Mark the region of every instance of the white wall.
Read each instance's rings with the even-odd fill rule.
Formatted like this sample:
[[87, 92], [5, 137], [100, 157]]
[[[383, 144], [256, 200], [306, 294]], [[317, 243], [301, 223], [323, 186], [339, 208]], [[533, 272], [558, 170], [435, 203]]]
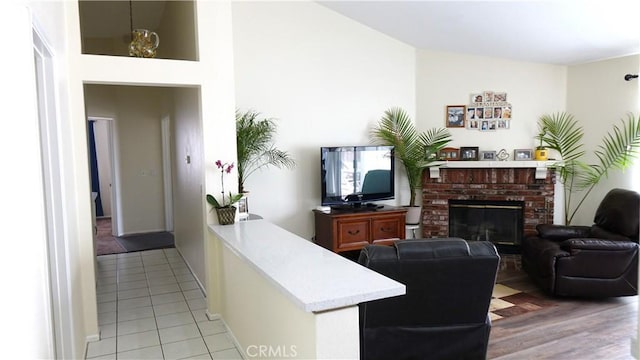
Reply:
[[[204, 285], [206, 275], [205, 270], [203, 244], [204, 233], [202, 225], [205, 219], [202, 209], [203, 192], [202, 187], [205, 166], [204, 162], [203, 139], [199, 100], [200, 92], [196, 89], [182, 89], [175, 89], [173, 93], [174, 111], [172, 118], [173, 126], [172, 142], [174, 158], [172, 164], [174, 175], [174, 226], [175, 244], [180, 252], [188, 261], [189, 265], [200, 283]], [[189, 162], [185, 159], [190, 158]]]
[[290, 153], [298, 164], [293, 171], [270, 168], [249, 178], [245, 187], [249, 192], [249, 210], [307, 239], [313, 236], [313, 219], [311, 210], [320, 204], [319, 171], [319, 147], [326, 146], [370, 144], [369, 130], [389, 107], [400, 106], [413, 115], [415, 111], [415, 49], [368, 28], [313, 2], [234, 2], [232, 6], [237, 107], [242, 110], [253, 109], [268, 117], [276, 118], [278, 126], [277, 147]]
[[[7, 124], [8, 128], [0, 132], [3, 162], [20, 176], [6, 178], [3, 184], [2, 203], [0, 210], [3, 218], [12, 220], [3, 224], [7, 237], [26, 239], [27, 242], [8, 242], [6, 252], [15, 255], [2, 262], [4, 274], [13, 274], [20, 268], [20, 276], [6, 276], [4, 284], [22, 295], [15, 297], [6, 297], [3, 305], [9, 312], [0, 330], [0, 336], [8, 339], [1, 350], [2, 358], [51, 358], [55, 355], [49, 347], [54, 341], [50, 322], [51, 309], [50, 294], [46, 289], [49, 283], [47, 264], [46, 232], [43, 212], [45, 208], [40, 169], [39, 139], [35, 97], [31, 92], [35, 87], [31, 27], [33, 21], [53, 53], [54, 80], [59, 140], [59, 154], [63, 160], [60, 171], [64, 176], [61, 191], [65, 224], [57, 224], [65, 235], [58, 250], [66, 251], [68, 281], [65, 285], [68, 291], [68, 308], [73, 309], [66, 317], [70, 322], [71, 333], [64, 334], [71, 341], [70, 358], [83, 358], [87, 338], [98, 334], [97, 323], [91, 216], [91, 206], [86, 149], [86, 122], [75, 123], [73, 94], [81, 96], [81, 88], [73, 85], [69, 75], [72, 62], [67, 56], [69, 47], [79, 44], [79, 38], [67, 33], [68, 28], [65, 20], [69, 10], [64, 2], [45, 2], [17, 1], [3, 4], [0, 16], [4, 43], [13, 54], [4, 61], [2, 68], [4, 82], [2, 98], [7, 99], [4, 116], [18, 120]], [[76, 151], [75, 146], [78, 142], [85, 147], [84, 153]], [[74, 174], [84, 174], [78, 178]]]
[[0, 193], [3, 200], [0, 204], [0, 214], [3, 220], [3, 233], [9, 238], [21, 241], [7, 241], [5, 250], [7, 255], [0, 268], [5, 275], [2, 283], [20, 296], [5, 296], [3, 300], [4, 319], [0, 328], [0, 335], [6, 339], [0, 351], [0, 358], [49, 358], [53, 357], [52, 311], [48, 289], [50, 282], [48, 277], [45, 208], [40, 153], [40, 146], [36, 98], [30, 15], [24, 6], [9, 4], [0, 14], [0, 29], [4, 33], [11, 33], [12, 37], [5, 39], [4, 43], [12, 49], [12, 55], [6, 59], [0, 71], [5, 83], [0, 92], [2, 99], [12, 99], [4, 103], [5, 116], [13, 121], [4, 123], [0, 132], [0, 147], [3, 163], [15, 174], [4, 178]]
[[[585, 161], [595, 163], [595, 156], [593, 152], [602, 142], [604, 135], [612, 130], [614, 125], [621, 125], [620, 120], [626, 117], [629, 112], [634, 113], [636, 120], [640, 114], [640, 92], [638, 79], [630, 81], [623, 80], [626, 73], [637, 74], [640, 69], [640, 55], [634, 55], [568, 67], [568, 90], [567, 109], [582, 125], [585, 131], [584, 143], [587, 154]], [[596, 186], [579, 210], [571, 224], [577, 225], [592, 225], [596, 208], [604, 196], [611, 188], [618, 187], [640, 191], [638, 183], [640, 170], [640, 162], [636, 161], [636, 166], [623, 172], [615, 169], [610, 173], [609, 177]]]
[[486, 90], [507, 92], [507, 100], [512, 104], [513, 112], [510, 129], [487, 132], [457, 128], [450, 128], [453, 137], [452, 146], [477, 146], [482, 150], [499, 150], [505, 148], [512, 157], [514, 149], [527, 148], [531, 149], [536, 146], [534, 138], [537, 132], [537, 120], [541, 115], [564, 110], [566, 101], [566, 66], [521, 62], [497, 58], [424, 50], [419, 50], [417, 54], [416, 76], [417, 122], [418, 127], [423, 130], [434, 127], [445, 127], [446, 105], [469, 105], [471, 93], [480, 93]]

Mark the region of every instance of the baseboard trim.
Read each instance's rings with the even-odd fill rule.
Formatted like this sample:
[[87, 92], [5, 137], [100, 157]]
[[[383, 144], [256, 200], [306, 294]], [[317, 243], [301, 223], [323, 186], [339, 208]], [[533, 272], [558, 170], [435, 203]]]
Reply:
[[87, 358], [88, 351], [88, 347], [89, 343], [94, 342], [96, 342], [100, 340], [100, 335], [98, 334], [93, 334], [86, 336], [85, 341], [83, 360]]

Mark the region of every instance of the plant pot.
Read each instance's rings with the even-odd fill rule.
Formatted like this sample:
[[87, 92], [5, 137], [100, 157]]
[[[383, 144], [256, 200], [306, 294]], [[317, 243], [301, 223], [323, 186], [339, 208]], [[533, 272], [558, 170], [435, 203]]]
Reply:
[[406, 206], [407, 210], [405, 223], [408, 225], [417, 225], [421, 223], [421, 213], [422, 207], [420, 206]]
[[544, 161], [546, 161], [548, 156], [548, 152], [546, 148], [537, 148], [535, 151], [535, 160]]
[[216, 212], [218, 217], [219, 224], [224, 225], [235, 224], [236, 208], [235, 206], [227, 206], [229, 207], [216, 208]]

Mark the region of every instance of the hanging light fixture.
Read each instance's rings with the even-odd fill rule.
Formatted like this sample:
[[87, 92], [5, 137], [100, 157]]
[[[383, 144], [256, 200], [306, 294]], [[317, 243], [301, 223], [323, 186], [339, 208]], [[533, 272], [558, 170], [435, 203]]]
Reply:
[[134, 29], [133, 24], [133, 13], [132, 0], [129, 0], [130, 25], [131, 37], [131, 41], [129, 47], [129, 56], [136, 57], [151, 58], [155, 57], [157, 48], [159, 44], [159, 38], [156, 32], [145, 29]]
[[133, 14], [132, 5], [132, 0], [129, 0], [129, 6], [130, 24], [130, 31], [131, 41], [133, 41], [133, 17], [132, 12]]

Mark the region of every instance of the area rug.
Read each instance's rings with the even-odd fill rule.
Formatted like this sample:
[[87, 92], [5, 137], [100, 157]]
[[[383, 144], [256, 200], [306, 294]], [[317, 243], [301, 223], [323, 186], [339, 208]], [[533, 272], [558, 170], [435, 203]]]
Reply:
[[149, 233], [143, 234], [120, 237], [114, 237], [112, 234], [110, 218], [102, 218], [97, 220], [96, 252], [97, 256], [156, 249], [174, 247], [174, 238], [172, 233], [166, 232]]
[[174, 238], [172, 233], [168, 232], [156, 232], [152, 233], [148, 233], [124, 236], [115, 238], [118, 243], [129, 252], [148, 250], [166, 248], [174, 247]]
[[535, 311], [558, 305], [550, 300], [546, 299], [517, 290], [501, 284], [495, 284], [490, 305], [490, 317], [492, 321], [497, 321], [502, 319]]
[[96, 251], [97, 255], [105, 255], [123, 253], [128, 252], [125, 248], [117, 242], [114, 236], [112, 236], [111, 224], [111, 220], [108, 218], [101, 219], [96, 219], [97, 224], [96, 247]]

